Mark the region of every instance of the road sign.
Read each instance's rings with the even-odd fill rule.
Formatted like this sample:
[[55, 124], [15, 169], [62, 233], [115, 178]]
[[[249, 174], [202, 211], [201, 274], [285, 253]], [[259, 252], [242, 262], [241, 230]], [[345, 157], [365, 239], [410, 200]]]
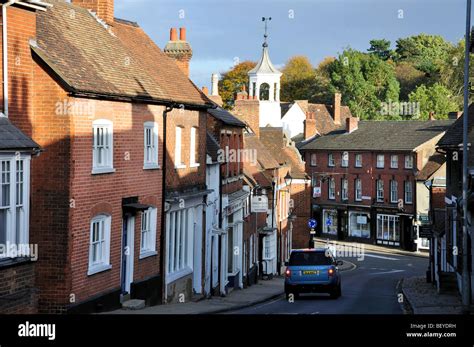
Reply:
[[308, 227], [312, 229], [315, 229], [317, 226], [317, 221], [314, 219], [310, 219], [308, 222]]
[[326, 223], [327, 226], [332, 226], [332, 219], [331, 218], [327, 218]]
[[433, 236], [433, 226], [431, 225], [420, 225], [419, 228], [419, 237], [422, 238], [432, 238]]
[[321, 187], [314, 187], [313, 190], [313, 198], [317, 198], [321, 197]]

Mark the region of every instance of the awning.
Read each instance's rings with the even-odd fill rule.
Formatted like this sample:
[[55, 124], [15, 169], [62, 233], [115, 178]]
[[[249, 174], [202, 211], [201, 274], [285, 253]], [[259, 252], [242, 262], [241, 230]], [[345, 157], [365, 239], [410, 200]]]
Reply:
[[155, 208], [155, 206], [145, 204], [137, 203], [130, 203], [128, 204], [124, 204], [122, 207], [124, 213], [127, 213], [136, 214], [136, 213], [145, 211], [151, 208]]

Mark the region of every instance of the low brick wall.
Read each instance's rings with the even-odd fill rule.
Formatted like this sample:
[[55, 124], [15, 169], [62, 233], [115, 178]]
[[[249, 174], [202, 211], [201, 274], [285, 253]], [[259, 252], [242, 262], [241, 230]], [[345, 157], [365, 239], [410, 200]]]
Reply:
[[24, 263], [24, 264], [1, 268], [0, 266], [0, 314], [33, 314], [37, 313], [38, 300], [36, 290], [34, 286], [35, 280], [35, 263]]

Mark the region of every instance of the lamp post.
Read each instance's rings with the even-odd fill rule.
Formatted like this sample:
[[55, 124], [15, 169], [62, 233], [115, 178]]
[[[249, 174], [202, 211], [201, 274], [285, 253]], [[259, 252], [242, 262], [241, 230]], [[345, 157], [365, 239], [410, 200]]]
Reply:
[[[434, 257], [435, 247], [435, 240], [434, 235], [430, 239], [430, 246], [429, 267], [427, 273], [427, 282], [430, 283], [435, 279]], [[429, 221], [434, 229], [434, 222], [433, 199], [433, 178], [432, 180], [428, 180], [424, 182], [425, 187], [429, 190]]]
[[463, 251], [462, 249], [462, 258], [462, 295], [463, 313], [468, 314], [470, 310], [471, 294], [471, 281], [468, 266], [469, 257], [468, 259], [468, 240], [469, 234], [467, 216], [468, 210], [467, 206], [468, 200], [468, 184], [467, 180], [468, 176], [468, 130], [469, 108], [469, 70], [471, 46], [470, 35], [471, 37], [471, 0], [467, 0], [466, 26], [465, 43], [465, 54], [464, 77], [464, 105], [463, 128], [463, 163], [462, 196], [463, 200], [462, 235], [463, 235], [462, 242]]

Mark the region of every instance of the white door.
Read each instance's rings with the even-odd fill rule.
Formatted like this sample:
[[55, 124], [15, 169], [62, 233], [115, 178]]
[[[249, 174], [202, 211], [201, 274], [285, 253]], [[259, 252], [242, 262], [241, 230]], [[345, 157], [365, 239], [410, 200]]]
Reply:
[[193, 268], [193, 289], [195, 293], [200, 294], [202, 293], [202, 252], [203, 248], [202, 241], [203, 237], [202, 232], [203, 232], [202, 225], [202, 207], [197, 207], [192, 209], [193, 217], [195, 217], [190, 220], [191, 224], [194, 220], [194, 228], [193, 232], [194, 238], [194, 245]]
[[131, 284], [133, 281], [134, 255], [134, 244], [135, 222], [135, 217], [129, 216], [124, 221], [124, 229], [123, 255], [122, 253], [123, 261], [122, 277], [123, 279], [123, 290], [124, 294], [130, 294]]

